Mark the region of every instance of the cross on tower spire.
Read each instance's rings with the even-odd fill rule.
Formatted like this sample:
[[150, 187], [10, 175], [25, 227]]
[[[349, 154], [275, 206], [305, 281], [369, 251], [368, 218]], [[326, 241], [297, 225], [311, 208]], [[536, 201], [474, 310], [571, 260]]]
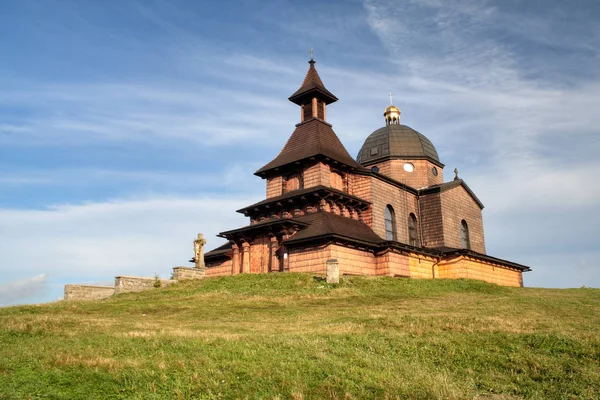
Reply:
[[392, 94], [392, 92], [389, 92], [390, 105], [393, 105]]
[[310, 60], [313, 61], [314, 61], [313, 47], [312, 49], [311, 47], [310, 52]]

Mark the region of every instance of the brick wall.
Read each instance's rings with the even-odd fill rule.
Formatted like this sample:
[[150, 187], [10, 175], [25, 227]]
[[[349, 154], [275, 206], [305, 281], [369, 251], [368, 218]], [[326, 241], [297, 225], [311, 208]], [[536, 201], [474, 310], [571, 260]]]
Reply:
[[218, 263], [214, 263], [208, 264], [205, 273], [206, 277], [225, 276], [232, 275], [232, 259], [228, 259]]
[[[291, 249], [288, 249], [288, 258], [286, 261], [287, 267], [290, 272], [307, 272], [326, 273], [326, 261], [331, 258], [331, 245], [325, 245], [323, 246], [317, 246], [295, 247]], [[342, 270], [340, 264], [340, 274]]]
[[433, 267], [437, 260], [433, 258], [413, 253], [409, 254], [409, 266], [410, 274], [411, 278], [426, 279], [433, 279]]
[[396, 251], [389, 251], [376, 257], [376, 261], [377, 269], [376, 274], [386, 276], [401, 276], [408, 277], [410, 276], [409, 263], [409, 257]]
[[430, 248], [444, 246], [444, 228], [440, 192], [419, 197], [420, 206], [422, 219], [421, 224], [422, 246]]
[[97, 300], [107, 298], [111, 296], [115, 293], [115, 288], [106, 286], [85, 285], [75, 284], [67, 284], [64, 288], [64, 300]]
[[321, 162], [319, 162], [305, 169], [304, 174], [304, 187], [306, 188], [313, 187], [321, 185], [329, 187], [330, 185], [330, 166]]
[[[349, 194], [356, 196], [364, 200], [371, 202], [372, 200], [372, 184], [371, 182], [372, 178], [368, 176], [348, 174], [349, 188]], [[372, 217], [372, 209], [365, 210], [367, 211], [362, 211], [360, 215], [360, 219], [366, 224], [371, 227], [373, 222]]]
[[461, 227], [461, 221], [464, 219], [468, 224], [470, 241], [472, 250], [485, 254], [485, 249], [483, 223], [481, 209], [468, 193], [461, 185], [445, 191], [440, 194], [443, 219], [444, 245], [450, 247], [462, 248]]
[[377, 263], [374, 256], [371, 252], [357, 249], [335, 244], [331, 244], [331, 258], [337, 259], [339, 267], [340, 274], [361, 275], [375, 275]]
[[266, 198], [269, 198], [278, 196], [282, 194], [282, 184], [283, 186], [282, 177], [280, 176], [275, 176], [277, 177], [268, 178], [267, 180], [266, 193]]
[[[379, 169], [379, 173], [383, 174], [414, 188], [420, 188], [443, 183], [443, 173], [442, 168], [438, 167], [426, 160], [400, 160], [395, 159], [375, 164]], [[404, 170], [404, 164], [408, 162], [412, 163], [414, 166], [414, 172], [408, 172]], [[432, 170], [435, 166], [438, 172], [437, 176], [434, 175]]]
[[372, 179], [371, 182], [372, 222], [371, 227], [376, 234], [385, 239], [386, 235], [385, 230], [385, 209], [388, 204], [392, 206], [394, 210], [396, 221], [396, 226], [397, 240], [403, 243], [408, 243], [409, 239], [408, 228], [408, 222], [409, 214], [412, 213], [417, 217], [418, 224], [420, 224], [416, 196], [384, 181], [377, 179]]
[[518, 270], [479, 260], [468, 257], [461, 256], [451, 260], [440, 262], [436, 269], [436, 273], [439, 278], [447, 278], [451, 279], [466, 278], [480, 280], [505, 286], [522, 287], [522, 272]]

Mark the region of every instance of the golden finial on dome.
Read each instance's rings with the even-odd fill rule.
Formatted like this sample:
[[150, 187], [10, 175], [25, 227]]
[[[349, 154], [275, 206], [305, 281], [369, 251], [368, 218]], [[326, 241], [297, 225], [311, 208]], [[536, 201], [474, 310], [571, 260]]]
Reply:
[[390, 106], [388, 106], [385, 110], [383, 115], [384, 115], [386, 121], [386, 125], [396, 124], [399, 125], [400, 123], [400, 116], [401, 112], [400, 109], [393, 105], [392, 100], [392, 94], [390, 91], [389, 95], [390, 101]]

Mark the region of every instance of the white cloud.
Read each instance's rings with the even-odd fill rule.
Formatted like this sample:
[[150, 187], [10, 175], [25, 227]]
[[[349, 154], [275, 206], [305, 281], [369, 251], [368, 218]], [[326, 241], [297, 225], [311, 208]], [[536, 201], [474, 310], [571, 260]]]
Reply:
[[[219, 245], [224, 241], [214, 236], [219, 232], [245, 225], [249, 221], [234, 210], [257, 201], [256, 197], [242, 195], [238, 197], [224, 196], [172, 197], [166, 196], [74, 205], [61, 205], [42, 210], [0, 209], [0, 252], [3, 256], [0, 265], [3, 280], [21, 280], [26, 279], [23, 275], [42, 274], [56, 284], [52, 286], [49, 298], [53, 299], [61, 296], [63, 283], [91, 283], [110, 279], [119, 274], [150, 276], [156, 272], [163, 276], [169, 276], [172, 267], [178, 265], [191, 266], [188, 261], [192, 254], [192, 242], [198, 232], [204, 233], [207, 240], [207, 250]], [[21, 291], [21, 298], [25, 300], [25, 292]]]
[[46, 274], [43, 273], [32, 277], [17, 280], [4, 284], [0, 284], [0, 306], [26, 301], [32, 298], [38, 298], [45, 295], [48, 290]]
[[[392, 6], [387, 1], [367, 0], [365, 4], [369, 23], [397, 67], [404, 94], [397, 97], [405, 121], [412, 116], [416, 122], [414, 127], [432, 139], [447, 166], [459, 168], [461, 177], [466, 180], [487, 207], [484, 211], [487, 248], [490, 254], [531, 265], [535, 271], [526, 277], [526, 284], [553, 286], [599, 286], [600, 274], [589, 267], [590, 251], [599, 247], [600, 186], [594, 184], [600, 171], [600, 161], [594, 156], [600, 147], [600, 115], [596, 110], [600, 109], [600, 80], [586, 75], [547, 79], [542, 66], [534, 71], [524, 69], [523, 60], [529, 61], [526, 54], [505, 39], [517, 36], [537, 44], [551, 43], [555, 37], [561, 44], [561, 51], [578, 51], [584, 38], [597, 37], [598, 27], [584, 26], [570, 48], [559, 30], [546, 29], [562, 18], [556, 13], [530, 19], [527, 15], [485, 2], [455, 1], [401, 1]], [[534, 46], [527, 50], [538, 57], [543, 50]], [[549, 69], [556, 63], [557, 58], [545, 61]], [[569, 280], [563, 277], [566, 268], [569, 272]], [[585, 73], [585, 64], [577, 68]]]

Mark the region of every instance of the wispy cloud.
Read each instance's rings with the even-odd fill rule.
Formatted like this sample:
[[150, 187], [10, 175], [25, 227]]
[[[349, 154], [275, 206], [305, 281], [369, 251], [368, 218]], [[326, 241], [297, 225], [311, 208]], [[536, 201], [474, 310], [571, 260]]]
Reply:
[[[596, 155], [600, 152], [600, 105], [599, 46], [596, 1], [583, 0], [579, 6], [556, 2], [476, 2], [464, 0], [366, 0], [363, 7], [359, 2], [322, 2], [269, 4], [245, 2], [231, 16], [208, 2], [123, 2], [115, 4], [24, 2], [16, 25], [0, 25], [31, 40], [13, 49], [8, 63], [0, 65], [0, 202], [12, 205], [0, 210], [0, 268], [6, 281], [27, 280], [31, 275], [46, 273], [53, 299], [60, 295], [63, 282], [101, 282], [118, 273], [168, 275], [170, 267], [188, 258], [191, 238], [200, 230], [209, 238], [209, 247], [219, 244], [213, 234], [248, 222], [233, 210], [260, 200], [265, 186], [251, 172], [274, 157], [299, 121], [298, 108], [285, 100], [303, 82], [309, 47], [315, 47], [317, 66], [326, 86], [341, 99], [328, 109], [328, 119], [350, 152], [355, 155], [367, 135], [384, 124], [382, 114], [390, 89], [406, 123], [431, 138], [448, 170], [456, 167], [486, 205], [485, 217], [487, 246], [491, 254], [531, 264], [537, 271], [526, 277], [526, 284], [575, 286], [600, 284], [593, 249], [600, 247], [598, 191], [593, 183], [600, 170]], [[559, 274], [568, 263], [573, 277], [567, 281]]]
[[5, 305], [24, 302], [29, 300], [32, 298], [39, 298], [44, 296], [48, 290], [46, 274], [43, 273], [35, 276], [14, 281], [0, 285], [0, 306]]
[[294, 111], [283, 102], [276, 102], [272, 97], [253, 92], [235, 91], [231, 89], [209, 88], [174, 82], [170, 88], [164, 84], [150, 82], [145, 84], [138, 83], [108, 84], [67, 84], [58, 86], [21, 88], [5, 91], [0, 96], [0, 103], [22, 110], [23, 117], [13, 117], [12, 123], [0, 125], [0, 142], [7, 144], [36, 145], [61, 144], [77, 144], [107, 141], [144, 141], [178, 140], [211, 146], [227, 144], [236, 141], [247, 141], [263, 138], [271, 132], [286, 128], [285, 118], [279, 119], [267, 118], [274, 113], [283, 115], [290, 114]]
[[[600, 170], [600, 162], [593, 156], [600, 148], [600, 116], [595, 110], [600, 109], [600, 77], [591, 73], [592, 64], [580, 63], [584, 59], [593, 60], [600, 50], [598, 44], [590, 47], [588, 39], [599, 37], [596, 24], [583, 23], [567, 34], [574, 39], [571, 44], [562, 37], [564, 30], [548, 29], [561, 24], [565, 14], [549, 6], [543, 16], [528, 15], [526, 8], [506, 7], [498, 3], [462, 1], [400, 1], [391, 8], [389, 2], [366, 0], [365, 5], [370, 25], [396, 65], [406, 92], [397, 98], [407, 120], [409, 112], [417, 120], [414, 126], [432, 139], [446, 163], [456, 167], [487, 206], [484, 213], [488, 252], [531, 264], [536, 270], [528, 280], [528, 284], [549, 285], [567, 267], [572, 277], [552, 285], [600, 284], [600, 274], [581, 269], [592, 257], [581, 250], [599, 247], [600, 193], [593, 183]], [[579, 54], [570, 58], [580, 69], [579, 73], [557, 79], [557, 71], [570, 71], [571, 65], [547, 57], [533, 67], [534, 60], [527, 54], [545, 55], [542, 47], [556, 40], [561, 46], [561, 54]], [[574, 14], [571, 7], [564, 12]], [[588, 53], [578, 53], [584, 47]]]
[[[204, 233], [208, 241], [207, 248], [214, 248], [223, 241], [215, 236], [218, 232], [245, 225], [248, 221], [234, 210], [257, 201], [255, 196], [233, 196], [221, 195], [192, 197], [170, 196], [157, 196], [73, 205], [65, 204], [39, 210], [0, 209], [0, 251], [3, 255], [0, 264], [4, 281], [21, 281], [27, 279], [23, 274], [39, 273], [56, 283], [51, 289], [52, 298], [60, 297], [62, 284], [74, 281], [84, 283], [103, 281], [120, 274], [148, 276], [155, 272], [168, 277], [172, 266], [186, 265], [192, 251], [192, 241], [198, 232]], [[43, 281], [39, 278], [34, 282]], [[11, 283], [7, 288], [14, 287]]]

